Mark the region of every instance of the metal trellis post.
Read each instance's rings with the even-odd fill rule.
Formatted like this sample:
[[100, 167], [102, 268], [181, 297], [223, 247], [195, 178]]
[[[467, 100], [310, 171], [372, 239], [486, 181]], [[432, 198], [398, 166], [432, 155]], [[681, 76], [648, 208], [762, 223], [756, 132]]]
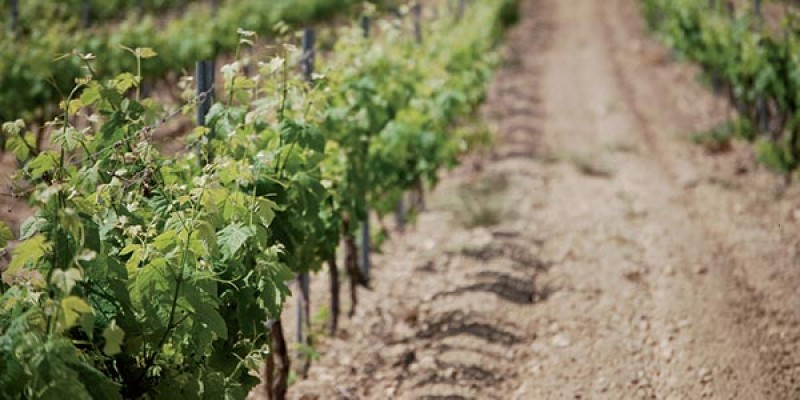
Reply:
[[196, 119], [197, 125], [202, 126], [206, 126], [206, 117], [211, 107], [213, 100], [214, 68], [214, 62], [210, 60], [204, 60], [196, 62], [196, 72], [195, 76], [196, 82], [196, 94], [198, 99], [198, 103]]
[[90, 19], [91, 4], [90, 0], [83, 0], [82, 5], [82, 23], [84, 28], [88, 28], [90, 25], [91, 20]]
[[[297, 319], [296, 342], [311, 345], [309, 336], [306, 330], [310, 331], [310, 276], [308, 272], [302, 272], [298, 278], [298, 284], [300, 295], [297, 299], [297, 308], [296, 315]], [[306, 28], [303, 33], [302, 46], [303, 50], [301, 64], [304, 79], [308, 82], [312, 82], [314, 69], [315, 57], [315, 47], [316, 35], [313, 28]], [[307, 369], [310, 363], [310, 359], [306, 358], [305, 369]], [[301, 351], [300, 357], [303, 356]]]
[[[370, 279], [371, 261], [370, 255], [371, 251], [371, 241], [369, 215], [369, 209], [367, 206], [365, 218], [361, 222], [361, 235], [360, 260], [359, 264], [363, 278], [368, 283]], [[370, 25], [371, 25], [369, 17], [365, 16], [361, 20], [364, 37], [368, 39], [370, 36]]]
[[15, 34], [17, 30], [19, 21], [19, 17], [18, 0], [9, 0], [10, 14], [10, 28], [11, 32]]
[[422, 5], [418, 0], [414, 5], [412, 9], [412, 13], [414, 20], [414, 28], [415, 38], [417, 43], [421, 43], [423, 39], [423, 35], [421, 22], [422, 14]]
[[457, 21], [460, 21], [463, 17], [465, 12], [466, 4], [466, 0], [458, 0], [457, 10], [456, 13], [456, 17]]

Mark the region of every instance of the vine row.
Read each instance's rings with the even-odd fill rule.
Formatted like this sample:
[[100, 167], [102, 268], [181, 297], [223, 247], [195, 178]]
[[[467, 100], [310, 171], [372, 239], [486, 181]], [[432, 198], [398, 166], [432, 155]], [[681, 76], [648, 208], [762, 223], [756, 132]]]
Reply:
[[[36, 150], [22, 121], [4, 123], [9, 149], [25, 164], [16, 177], [38, 211], [23, 226], [0, 288], [0, 397], [100, 399], [130, 398], [197, 399], [243, 398], [261, 380], [272, 398], [283, 399], [288, 383], [289, 361], [281, 324], [281, 312], [290, 290], [287, 284], [301, 274], [319, 271], [326, 262], [336, 276], [336, 250], [341, 241], [352, 251], [356, 226], [372, 210], [380, 215], [391, 212], [402, 193], [424, 181], [435, 185], [438, 168], [453, 165], [470, 141], [451, 127], [476, 110], [498, 58], [493, 48], [517, 7], [514, 0], [475, 1], [459, 18], [422, 16], [424, 24], [415, 24], [407, 18], [389, 18], [341, 29], [333, 50], [318, 61], [317, 73], [296, 71], [295, 64], [311, 65], [310, 53], [291, 45], [294, 36], [288, 32], [277, 56], [261, 64], [257, 75], [248, 76], [238, 61], [221, 68], [224, 86], [202, 94], [184, 109], [188, 113], [212, 94], [217, 100], [188, 139], [191, 151], [172, 157], [158, 152], [151, 138], [165, 118], [157, 103], [138, 99], [142, 73], [124, 73], [107, 80], [94, 75], [94, 58], [84, 54], [76, 56], [83, 67], [75, 87], [65, 99], [47, 150]], [[154, 51], [138, 47], [133, 53], [137, 64], [146, 65]], [[241, 30], [236, 46], [249, 46], [255, 33]], [[82, 130], [69, 123], [78, 113], [93, 123]], [[354, 252], [346, 251], [345, 267], [357, 277]], [[13, 234], [0, 224], [0, 247], [5, 247]], [[261, 379], [252, 375], [263, 363], [267, 366]], [[416, 25], [421, 40], [407, 40]], [[367, 38], [363, 26], [380, 31]]]

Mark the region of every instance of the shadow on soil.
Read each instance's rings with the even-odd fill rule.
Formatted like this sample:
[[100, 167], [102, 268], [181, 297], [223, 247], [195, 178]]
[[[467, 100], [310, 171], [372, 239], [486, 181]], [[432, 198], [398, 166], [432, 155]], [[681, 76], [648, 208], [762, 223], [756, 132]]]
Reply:
[[419, 387], [436, 384], [456, 384], [479, 383], [482, 385], [495, 385], [503, 381], [503, 377], [490, 370], [480, 366], [467, 364], [442, 362], [437, 360], [435, 370], [428, 371], [425, 377], [419, 380], [415, 386]]
[[520, 267], [531, 268], [538, 271], [545, 271], [549, 268], [549, 264], [535, 257], [531, 251], [526, 247], [519, 244], [508, 242], [492, 242], [484, 246], [475, 248], [466, 248], [461, 251], [461, 254], [467, 257], [474, 258], [486, 262], [499, 258], [508, 258]]
[[502, 273], [489, 271], [482, 271], [476, 275], [480, 278], [490, 280], [461, 287], [454, 290], [439, 293], [433, 297], [434, 300], [444, 297], [451, 296], [455, 296], [477, 292], [485, 292], [494, 294], [503, 300], [517, 304], [532, 304], [537, 301], [545, 300], [549, 294], [549, 290], [543, 290], [538, 294], [533, 279], [523, 279]]
[[518, 336], [507, 329], [489, 323], [479, 322], [474, 314], [466, 314], [461, 311], [453, 311], [434, 316], [430, 322], [425, 323], [423, 327], [413, 336], [398, 340], [392, 344], [407, 343], [420, 339], [429, 340], [440, 340], [444, 338], [462, 335], [472, 336], [494, 344], [501, 344], [506, 346], [510, 346], [518, 343], [522, 340]]

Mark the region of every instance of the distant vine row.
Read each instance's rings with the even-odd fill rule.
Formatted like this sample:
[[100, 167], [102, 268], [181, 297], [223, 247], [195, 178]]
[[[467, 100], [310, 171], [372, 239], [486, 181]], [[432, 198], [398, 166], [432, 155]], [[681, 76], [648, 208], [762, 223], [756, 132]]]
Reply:
[[700, 64], [715, 87], [727, 94], [739, 114], [739, 118], [714, 131], [710, 140], [726, 140], [734, 134], [756, 142], [757, 155], [761, 162], [788, 177], [800, 167], [800, 79], [800, 19], [792, 9], [786, 15], [780, 32], [770, 31], [752, 9], [744, 8], [737, 10], [720, 2], [681, 0], [641, 0], [646, 18], [670, 46], [683, 56]]

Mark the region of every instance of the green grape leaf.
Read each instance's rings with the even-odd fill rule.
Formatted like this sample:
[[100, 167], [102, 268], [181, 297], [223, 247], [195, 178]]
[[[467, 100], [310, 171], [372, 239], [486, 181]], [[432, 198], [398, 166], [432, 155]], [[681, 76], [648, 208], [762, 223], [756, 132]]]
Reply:
[[130, 73], [126, 72], [126, 73], [119, 74], [115, 80], [115, 86], [119, 93], [125, 93], [130, 89], [139, 85], [141, 78]]
[[21, 225], [20, 230], [20, 240], [26, 240], [32, 237], [36, 234], [40, 232], [41, 229], [45, 227], [48, 223], [46, 219], [40, 216], [36, 215], [29, 218]]
[[55, 152], [49, 151], [41, 153], [32, 160], [26, 165], [26, 168], [33, 179], [37, 179], [46, 173], [54, 169], [58, 164], [58, 157]]
[[121, 345], [123, 341], [125, 333], [118, 325], [117, 327], [116, 321], [112, 321], [103, 331], [103, 337], [105, 341], [103, 351], [106, 355], [113, 356], [121, 352]]
[[265, 226], [269, 226], [275, 218], [275, 210], [279, 209], [278, 205], [274, 202], [264, 198], [260, 198], [255, 202], [257, 203], [255, 212], [261, 222]]
[[87, 106], [95, 105], [94, 104], [102, 99], [101, 92], [101, 88], [98, 83], [92, 82], [85, 88], [83, 90], [80, 97], [81, 102]]
[[200, 257], [205, 257], [212, 253], [216, 252], [217, 248], [217, 237], [214, 229], [208, 222], [200, 222], [193, 232], [190, 241], [190, 247], [193, 253]]
[[169, 230], [164, 232], [159, 235], [153, 240], [153, 244], [156, 249], [164, 253], [176, 247], [178, 243], [178, 233], [173, 230]]
[[10, 228], [4, 222], [0, 221], [0, 248], [5, 248], [10, 240], [13, 240], [13, 234]]
[[68, 296], [61, 301], [61, 306], [63, 313], [63, 329], [68, 329], [79, 324], [87, 333], [91, 333], [93, 328], [93, 319], [92, 315], [93, 311], [92, 307], [81, 298], [76, 296]]
[[81, 142], [83, 138], [82, 133], [73, 127], [69, 126], [62, 129], [55, 130], [51, 135], [52, 142], [60, 146], [68, 152], [74, 151]]
[[11, 260], [7, 273], [13, 273], [19, 270], [29, 264], [35, 264], [43, 257], [50, 247], [50, 244], [48, 243], [43, 235], [37, 235], [24, 241], [13, 250]]
[[186, 285], [183, 290], [183, 295], [189, 304], [189, 307], [195, 315], [195, 322], [202, 324], [204, 328], [215, 334], [218, 338], [225, 339], [228, 337], [227, 327], [225, 321], [216, 308], [216, 301], [206, 294], [202, 293], [196, 286]]
[[225, 259], [230, 259], [234, 257], [239, 250], [247, 241], [251, 237], [255, 234], [255, 229], [251, 226], [246, 226], [240, 223], [234, 223], [227, 226], [218, 233], [218, 243], [222, 254]]
[[66, 270], [57, 269], [52, 272], [52, 276], [50, 282], [52, 285], [58, 288], [65, 294], [70, 294], [77, 283], [83, 279], [81, 271], [76, 268], [71, 268]]
[[157, 56], [157, 54], [153, 49], [148, 47], [143, 47], [145, 48], [136, 48], [135, 51], [136, 56], [142, 59], [147, 59], [152, 58]]
[[312, 126], [287, 119], [281, 122], [280, 128], [280, 133], [284, 143], [295, 143], [303, 147], [319, 152], [323, 152], [325, 145], [325, 138], [320, 130]]
[[26, 139], [17, 135], [7, 137], [6, 145], [6, 149], [10, 152], [19, 160], [26, 160], [30, 157], [32, 145], [30, 146]]

